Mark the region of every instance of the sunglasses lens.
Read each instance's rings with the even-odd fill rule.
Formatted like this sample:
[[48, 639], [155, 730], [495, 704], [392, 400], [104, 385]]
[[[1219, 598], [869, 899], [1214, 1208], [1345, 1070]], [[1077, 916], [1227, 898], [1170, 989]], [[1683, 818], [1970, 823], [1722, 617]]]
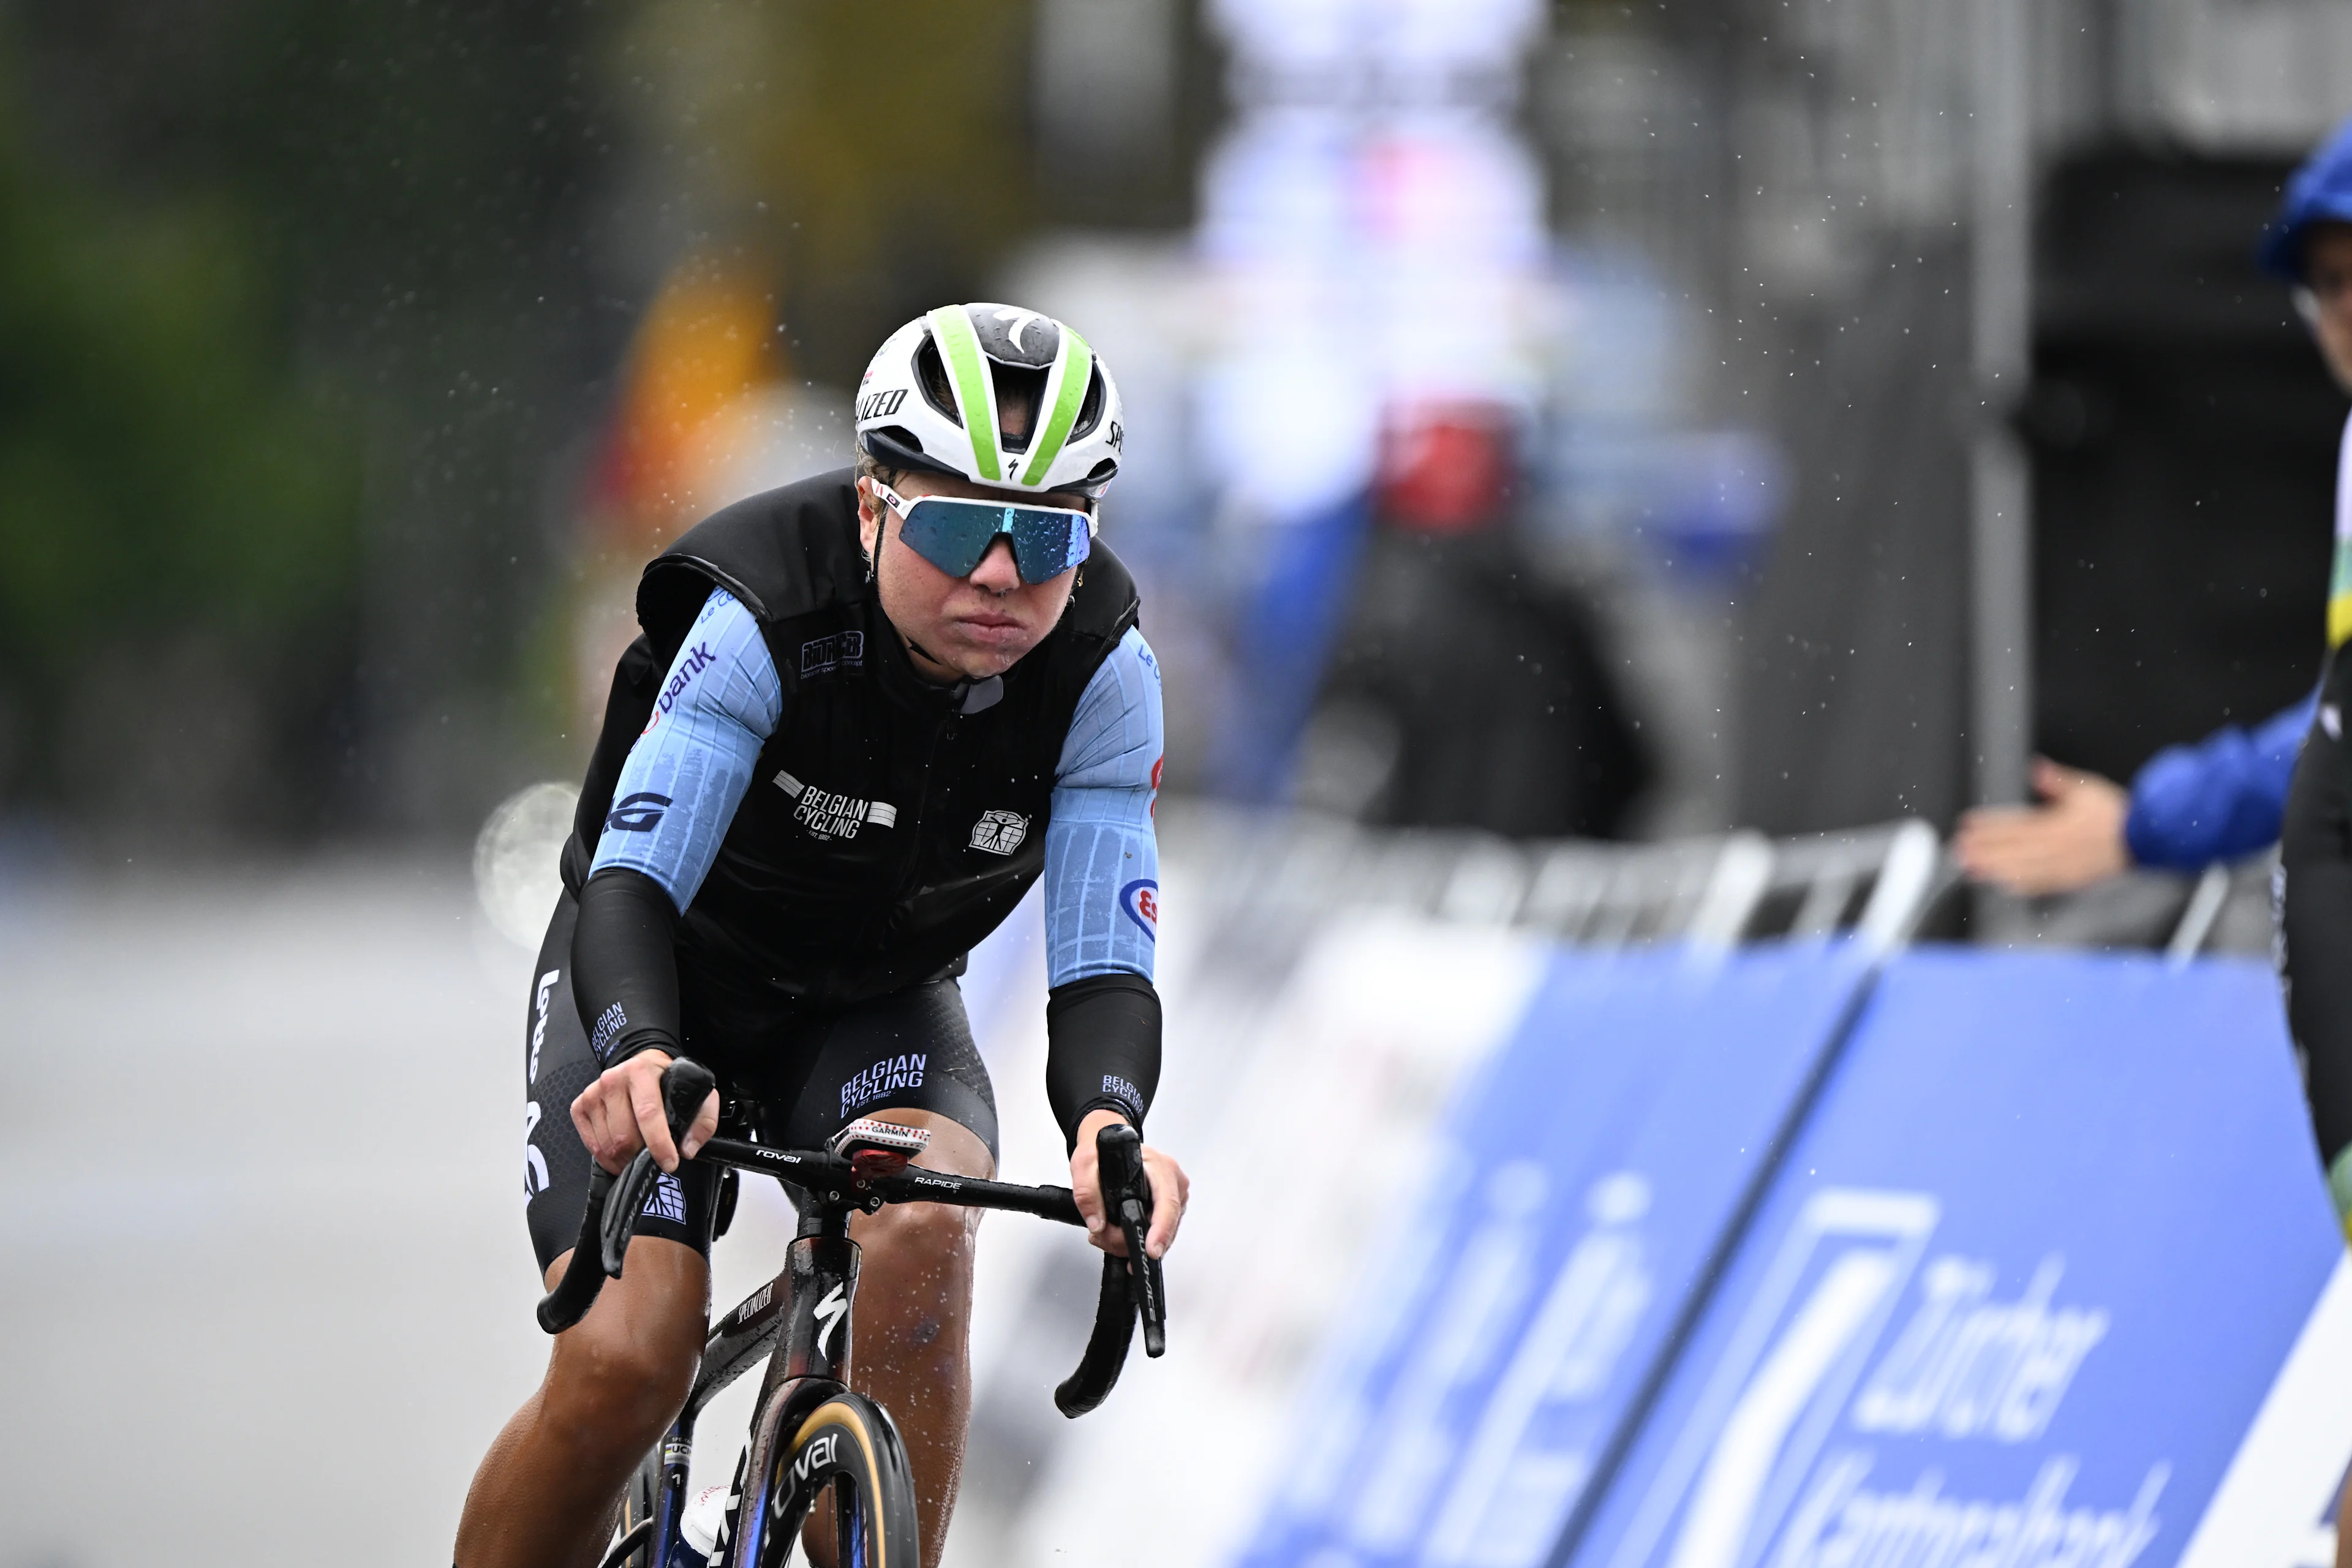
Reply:
[[901, 539], [931, 564], [952, 576], [967, 576], [978, 567], [1000, 532], [1009, 538], [1019, 574], [1024, 583], [1038, 583], [1068, 571], [1086, 561], [1090, 550], [1090, 531], [1082, 513], [1011, 506], [947, 498], [924, 497], [909, 504], [902, 520]]
[[1003, 508], [925, 497], [908, 507], [900, 530], [903, 542], [936, 567], [952, 576], [966, 576], [978, 567], [998, 531]]
[[1041, 582], [1075, 568], [1086, 560], [1090, 551], [1090, 533], [1083, 518], [1059, 511], [1016, 510], [1010, 530], [1017, 571], [1025, 583]]

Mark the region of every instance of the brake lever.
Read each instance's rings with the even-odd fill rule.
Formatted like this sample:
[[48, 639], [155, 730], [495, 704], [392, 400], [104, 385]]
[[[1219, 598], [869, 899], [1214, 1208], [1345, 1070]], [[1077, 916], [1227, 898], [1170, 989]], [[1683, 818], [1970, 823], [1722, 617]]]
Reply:
[[1149, 1256], [1145, 1245], [1153, 1215], [1152, 1194], [1142, 1161], [1140, 1134], [1133, 1128], [1115, 1123], [1101, 1129], [1097, 1137], [1102, 1194], [1126, 1244], [1130, 1292], [1140, 1320], [1146, 1356], [1157, 1358], [1165, 1353], [1166, 1320], [1163, 1268], [1160, 1261]]

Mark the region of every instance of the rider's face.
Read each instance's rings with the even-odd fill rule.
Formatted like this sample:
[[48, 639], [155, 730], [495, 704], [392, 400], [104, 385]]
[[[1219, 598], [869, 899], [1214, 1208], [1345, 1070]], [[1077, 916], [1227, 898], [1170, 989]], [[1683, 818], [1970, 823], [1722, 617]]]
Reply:
[[[1009, 539], [997, 538], [977, 567], [967, 577], [950, 576], [899, 540], [900, 521], [861, 480], [858, 490], [861, 538], [870, 544], [878, 521], [887, 530], [876, 575], [883, 610], [895, 627], [923, 652], [909, 650], [919, 669], [937, 680], [978, 679], [1001, 674], [1044, 639], [1059, 621], [1072, 590], [1075, 569], [1034, 584], [1024, 583], [1017, 573]], [[1003, 501], [1005, 492], [948, 476], [906, 472], [890, 487], [908, 500], [929, 494]], [[1035, 505], [1084, 509], [1087, 498], [1067, 492], [1028, 497]]]
[[2339, 384], [2352, 391], [2352, 225], [2325, 221], [2315, 225], [2305, 237], [2303, 250], [2305, 284], [2314, 305], [2311, 325], [2328, 368]]

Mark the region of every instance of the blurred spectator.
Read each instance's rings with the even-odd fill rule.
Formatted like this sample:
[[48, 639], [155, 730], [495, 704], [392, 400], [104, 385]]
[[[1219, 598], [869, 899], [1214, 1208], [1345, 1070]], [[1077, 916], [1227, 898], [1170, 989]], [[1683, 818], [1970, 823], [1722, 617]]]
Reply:
[[1963, 816], [1954, 845], [1963, 868], [1973, 879], [2026, 897], [2068, 892], [2137, 866], [2187, 870], [2257, 851], [2276, 840], [2294, 758], [2312, 719], [2315, 696], [2309, 696], [2252, 728], [2226, 725], [2195, 744], [2165, 748], [2138, 771], [2128, 789], [2104, 776], [2036, 758], [2032, 782], [2039, 805], [1978, 808]]
[[1586, 603], [1569, 587], [1548, 580], [1508, 530], [1514, 493], [1510, 427], [1500, 409], [1470, 405], [1423, 408], [1392, 426], [1384, 443], [1374, 522], [1347, 619], [1302, 754], [1297, 793], [1303, 803], [1394, 826], [1474, 826], [1513, 837], [1618, 837], [1651, 772], [1648, 756], [1599, 647]]
[[[2038, 805], [1979, 807], [1962, 816], [1954, 847], [1969, 877], [2025, 897], [2068, 892], [2137, 866], [2188, 870], [2258, 850], [2278, 839], [2291, 776], [2319, 698], [2317, 690], [2253, 727], [2225, 726], [2194, 745], [2166, 748], [2137, 771], [2128, 790], [2108, 779], [2038, 758], [2032, 780]], [[2313, 279], [2334, 267], [2339, 249], [2352, 261], [2352, 123], [2322, 146], [2289, 183], [2281, 209], [2264, 231], [2260, 257], [2264, 268], [2294, 286], [2296, 309], [2310, 327], [2326, 365], [2339, 385], [2352, 391], [2352, 290], [2319, 286]], [[2345, 553], [2351, 536], [2352, 424], [2347, 426], [2338, 468], [2336, 511], [2337, 558], [2330, 590], [2327, 634], [2331, 649], [2352, 632], [2352, 570]]]

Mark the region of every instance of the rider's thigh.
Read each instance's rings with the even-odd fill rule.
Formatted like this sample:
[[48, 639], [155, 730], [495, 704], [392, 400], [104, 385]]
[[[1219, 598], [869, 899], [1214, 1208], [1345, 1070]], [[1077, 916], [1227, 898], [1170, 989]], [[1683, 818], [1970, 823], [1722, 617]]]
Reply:
[[888, 1117], [903, 1111], [929, 1112], [974, 1134], [984, 1150], [995, 1150], [998, 1128], [992, 1088], [973, 1038], [956, 983], [942, 979], [853, 1005], [803, 1028], [800, 1081], [772, 1089], [769, 1104], [782, 1115], [775, 1130], [785, 1147], [821, 1147], [841, 1128], [860, 1117]]
[[[659, 1237], [640, 1236], [631, 1239], [623, 1277], [608, 1281], [583, 1321], [555, 1338], [546, 1384], [550, 1413], [567, 1428], [606, 1432], [621, 1447], [641, 1450], [673, 1421], [688, 1393], [704, 1343], [709, 1288], [709, 1263], [693, 1247]], [[550, 1267], [547, 1277], [550, 1289], [569, 1264], [569, 1252]]]
[[[907, 1203], [890, 1205], [873, 1214], [854, 1215], [850, 1234], [869, 1254], [908, 1248], [928, 1257], [967, 1247], [982, 1211], [934, 1204]], [[914, 1163], [946, 1173], [987, 1179], [992, 1176], [995, 1164], [979, 1134], [940, 1112], [900, 1107], [875, 1112], [875, 1120], [931, 1131], [931, 1142]]]

